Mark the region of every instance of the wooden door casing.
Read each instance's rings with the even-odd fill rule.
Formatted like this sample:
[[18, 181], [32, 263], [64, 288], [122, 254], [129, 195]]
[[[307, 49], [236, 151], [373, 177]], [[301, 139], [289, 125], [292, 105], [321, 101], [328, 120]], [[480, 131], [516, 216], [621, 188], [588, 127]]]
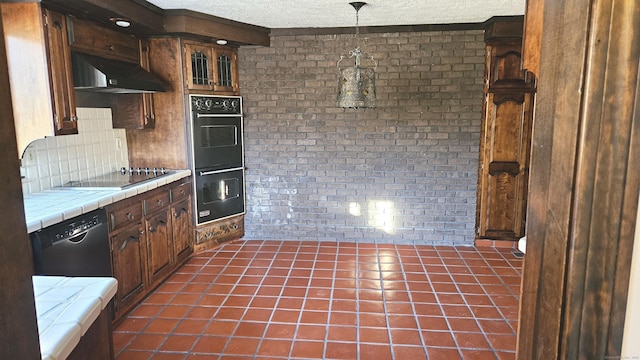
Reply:
[[526, 259], [524, 263], [516, 358], [520, 360], [543, 359], [624, 359], [621, 350], [623, 337], [633, 341], [638, 335], [625, 332], [625, 316], [629, 292], [632, 251], [637, 236], [638, 202], [640, 191], [640, 132], [638, 128], [640, 117], [640, 4], [636, 1], [578, 1], [556, 0], [537, 5], [543, 9], [544, 27], [539, 30], [542, 36], [538, 79], [539, 85], [536, 102], [530, 182], [531, 192], [536, 195], [529, 198]]

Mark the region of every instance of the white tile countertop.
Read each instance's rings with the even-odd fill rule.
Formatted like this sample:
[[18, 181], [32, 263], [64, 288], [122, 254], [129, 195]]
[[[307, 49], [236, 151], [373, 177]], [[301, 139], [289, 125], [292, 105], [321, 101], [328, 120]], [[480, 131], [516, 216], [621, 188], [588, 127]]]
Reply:
[[89, 189], [55, 188], [36, 193], [24, 195], [25, 217], [28, 232], [30, 233], [116, 202], [156, 188], [192, 175], [190, 170], [176, 170], [175, 172], [158, 178], [149, 180], [137, 185], [133, 185], [121, 190], [105, 189]]
[[78, 344], [81, 338], [105, 308], [116, 293], [117, 289], [117, 280], [111, 277], [73, 277], [51, 276], [32, 276], [41, 352], [42, 360], [65, 360]]

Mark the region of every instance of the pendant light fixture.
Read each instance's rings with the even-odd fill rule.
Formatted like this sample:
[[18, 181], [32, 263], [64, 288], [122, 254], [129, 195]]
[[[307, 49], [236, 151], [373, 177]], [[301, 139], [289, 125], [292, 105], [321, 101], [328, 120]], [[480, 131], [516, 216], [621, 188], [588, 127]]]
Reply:
[[[356, 45], [355, 49], [349, 51], [348, 59], [353, 59], [353, 66], [340, 68], [340, 63], [347, 58], [344, 54], [341, 56], [337, 63], [339, 73], [338, 80], [338, 85], [337, 106], [344, 108], [372, 108], [376, 107], [375, 83], [375, 70], [377, 64], [372, 57], [364, 57], [360, 49], [359, 28], [359, 18], [358, 16], [359, 10], [367, 3], [363, 2], [351, 2], [350, 4], [356, 11]], [[370, 62], [372, 66], [363, 66], [362, 61]]]

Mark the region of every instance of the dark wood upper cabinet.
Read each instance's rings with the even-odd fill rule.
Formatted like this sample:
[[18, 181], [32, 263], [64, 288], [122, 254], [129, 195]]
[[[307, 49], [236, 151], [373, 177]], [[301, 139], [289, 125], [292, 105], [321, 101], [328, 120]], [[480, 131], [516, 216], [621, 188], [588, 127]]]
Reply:
[[190, 43], [185, 43], [185, 79], [187, 88], [193, 90], [213, 91], [215, 82], [214, 77], [214, 60], [213, 49], [210, 47], [188, 42]]
[[237, 49], [229, 48], [215, 45], [186, 40], [184, 46], [185, 80], [187, 89], [205, 91], [234, 94], [238, 93]]
[[68, 23], [68, 30], [69, 46], [72, 50], [106, 58], [129, 62], [137, 64], [140, 63], [140, 58], [139, 41], [135, 36], [122, 33], [100, 26], [94, 23], [74, 18], [69, 18]]
[[19, 158], [28, 144], [36, 139], [48, 136], [77, 133], [77, 128], [72, 78], [68, 50], [65, 18], [61, 14], [42, 9], [39, 3], [19, 2], [21, 3], [0, 3], [3, 19], [4, 37], [7, 50], [7, 58], [11, 88], [18, 153]]
[[[153, 93], [135, 93], [133, 94], [123, 94], [111, 95], [110, 102], [112, 110], [112, 119], [114, 128], [132, 129], [154, 129], [156, 120]], [[138, 48], [139, 54], [139, 63], [142, 68], [149, 71], [150, 67], [150, 62], [148, 41], [144, 39], [140, 39]]]
[[66, 17], [63, 15], [50, 10], [44, 9], [43, 14], [43, 18], [45, 35], [47, 40], [46, 45], [48, 57], [48, 66], [50, 79], [51, 93], [55, 131], [55, 135], [77, 134], [77, 117], [70, 56], [68, 45], [68, 38]]
[[216, 70], [215, 77], [214, 90], [220, 92], [231, 92], [238, 93], [237, 51], [235, 49], [218, 47], [214, 49], [215, 65]]

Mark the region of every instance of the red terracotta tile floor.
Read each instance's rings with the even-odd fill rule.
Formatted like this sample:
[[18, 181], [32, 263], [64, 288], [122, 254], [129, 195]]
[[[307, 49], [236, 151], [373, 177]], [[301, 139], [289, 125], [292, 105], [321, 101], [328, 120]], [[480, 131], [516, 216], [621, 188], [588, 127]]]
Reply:
[[461, 247], [364, 244], [336, 242], [237, 241], [194, 256], [127, 316], [114, 331], [114, 346], [117, 360], [136, 359], [345, 359], [479, 359], [514, 359], [522, 260], [514, 256], [510, 249]]

